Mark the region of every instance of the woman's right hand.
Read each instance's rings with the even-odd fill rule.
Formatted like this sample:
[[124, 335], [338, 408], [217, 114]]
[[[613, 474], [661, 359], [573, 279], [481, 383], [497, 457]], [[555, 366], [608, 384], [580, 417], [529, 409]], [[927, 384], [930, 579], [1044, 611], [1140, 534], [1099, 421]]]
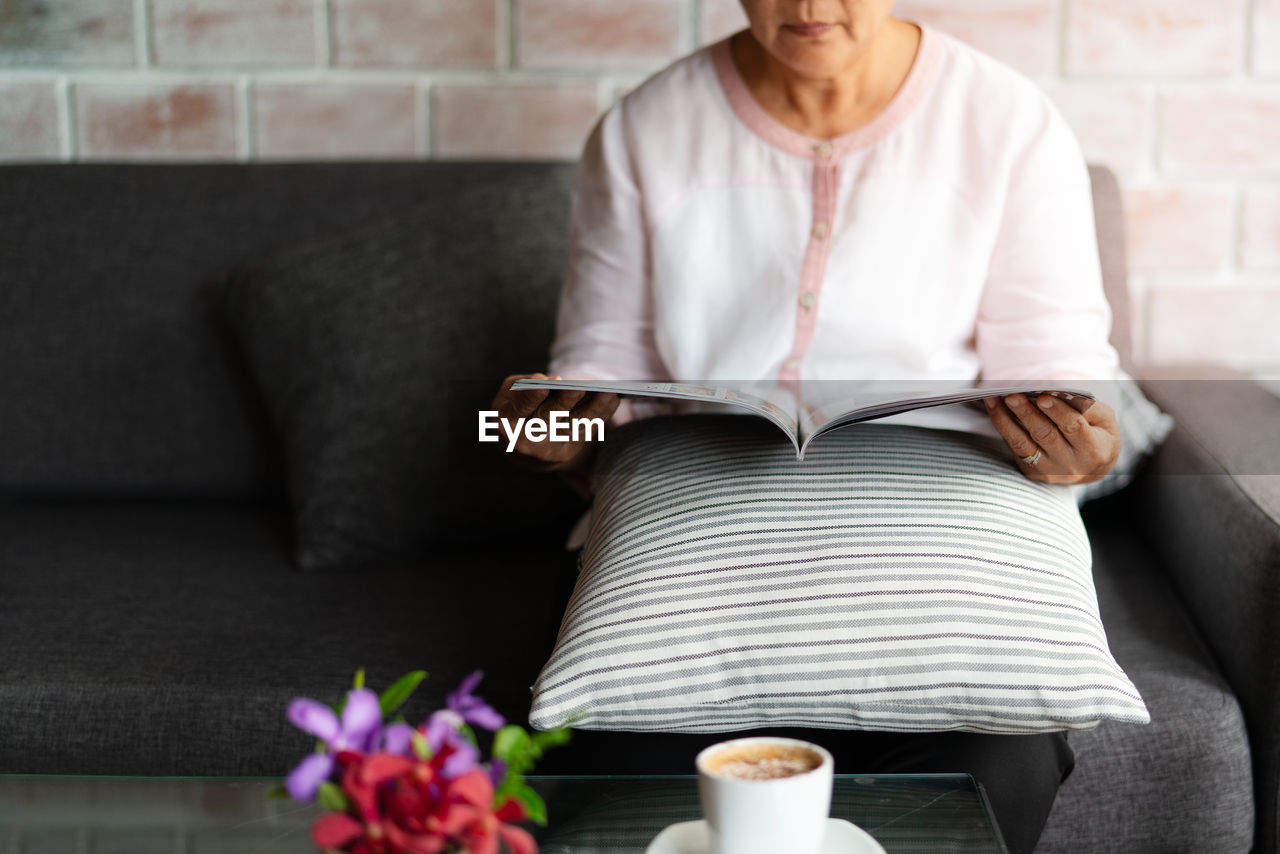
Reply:
[[[498, 412], [498, 417], [514, 425], [518, 419], [539, 418], [549, 421], [552, 411], [567, 411], [570, 419], [583, 418], [600, 418], [607, 422], [617, 408], [620, 400], [617, 394], [562, 390], [535, 389], [514, 391], [510, 387], [516, 379], [549, 379], [545, 373], [510, 375], [503, 380], [499, 390], [489, 408]], [[515, 462], [525, 468], [541, 471], [552, 471], [579, 468], [594, 454], [593, 442], [587, 441], [530, 441], [521, 430], [512, 453]]]

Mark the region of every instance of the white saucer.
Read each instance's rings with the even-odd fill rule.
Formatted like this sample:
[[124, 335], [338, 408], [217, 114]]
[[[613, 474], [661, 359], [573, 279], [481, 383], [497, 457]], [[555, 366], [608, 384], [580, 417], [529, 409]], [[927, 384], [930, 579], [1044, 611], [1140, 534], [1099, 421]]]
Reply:
[[[704, 819], [673, 824], [664, 829], [650, 844], [646, 850], [646, 854], [707, 854], [709, 850], [709, 829]], [[886, 854], [885, 850], [873, 837], [857, 826], [843, 819], [828, 818], [820, 854]]]

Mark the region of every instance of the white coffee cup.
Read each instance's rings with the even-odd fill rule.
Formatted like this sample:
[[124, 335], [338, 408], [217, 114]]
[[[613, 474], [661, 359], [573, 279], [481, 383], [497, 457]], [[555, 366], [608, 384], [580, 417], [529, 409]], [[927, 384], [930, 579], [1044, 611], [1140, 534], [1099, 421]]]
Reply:
[[699, 795], [710, 834], [711, 854], [819, 854], [830, 809], [834, 762], [830, 753], [818, 745], [794, 739], [767, 737], [753, 737], [720, 742], [701, 751], [695, 761], [699, 779]]

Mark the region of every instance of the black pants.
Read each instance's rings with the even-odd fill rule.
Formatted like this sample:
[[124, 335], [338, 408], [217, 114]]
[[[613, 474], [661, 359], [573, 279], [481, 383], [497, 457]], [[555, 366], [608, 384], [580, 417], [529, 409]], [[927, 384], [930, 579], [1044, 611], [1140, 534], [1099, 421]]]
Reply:
[[1010, 854], [1030, 854], [1036, 846], [1061, 783], [1065, 781], [1074, 768], [1074, 756], [1064, 733], [1025, 735], [995, 735], [961, 732], [910, 734], [857, 732], [828, 734], [811, 732], [809, 737], [845, 759], [846, 767], [851, 756], [855, 765], [844, 770], [871, 773], [933, 773], [962, 772], [971, 774], [984, 789]]

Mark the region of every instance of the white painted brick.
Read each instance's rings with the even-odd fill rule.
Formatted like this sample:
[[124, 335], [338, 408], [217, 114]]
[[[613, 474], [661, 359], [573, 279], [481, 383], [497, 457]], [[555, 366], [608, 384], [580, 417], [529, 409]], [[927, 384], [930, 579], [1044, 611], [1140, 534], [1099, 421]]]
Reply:
[[1275, 334], [1276, 320], [1280, 315], [1280, 279], [1260, 285], [1242, 285], [1207, 278], [1202, 285], [1192, 285], [1180, 280], [1176, 285], [1166, 286], [1158, 279], [1153, 284], [1149, 299], [1149, 351], [1153, 364], [1208, 362], [1246, 369], [1280, 364], [1280, 336]]
[[1137, 269], [1174, 269], [1189, 268], [1216, 269], [1227, 265], [1233, 253], [1235, 197], [1234, 189], [1230, 186], [1189, 184], [1151, 187], [1126, 187], [1123, 193], [1130, 266]]
[[[1242, 265], [1248, 269], [1271, 269], [1280, 268], [1280, 184], [1270, 183], [1246, 187], [1244, 191], [1240, 252]], [[1280, 318], [1277, 318], [1277, 328], [1280, 329]]]
[[1067, 71], [1076, 74], [1113, 74], [1224, 75], [1243, 67], [1243, 36], [1247, 0], [1065, 0], [1066, 22], [1065, 31]]
[[1122, 176], [1138, 172], [1148, 160], [1154, 128], [1155, 97], [1146, 86], [1136, 84], [1069, 81], [1058, 81], [1044, 87], [1073, 129], [1088, 160], [1106, 165]]

